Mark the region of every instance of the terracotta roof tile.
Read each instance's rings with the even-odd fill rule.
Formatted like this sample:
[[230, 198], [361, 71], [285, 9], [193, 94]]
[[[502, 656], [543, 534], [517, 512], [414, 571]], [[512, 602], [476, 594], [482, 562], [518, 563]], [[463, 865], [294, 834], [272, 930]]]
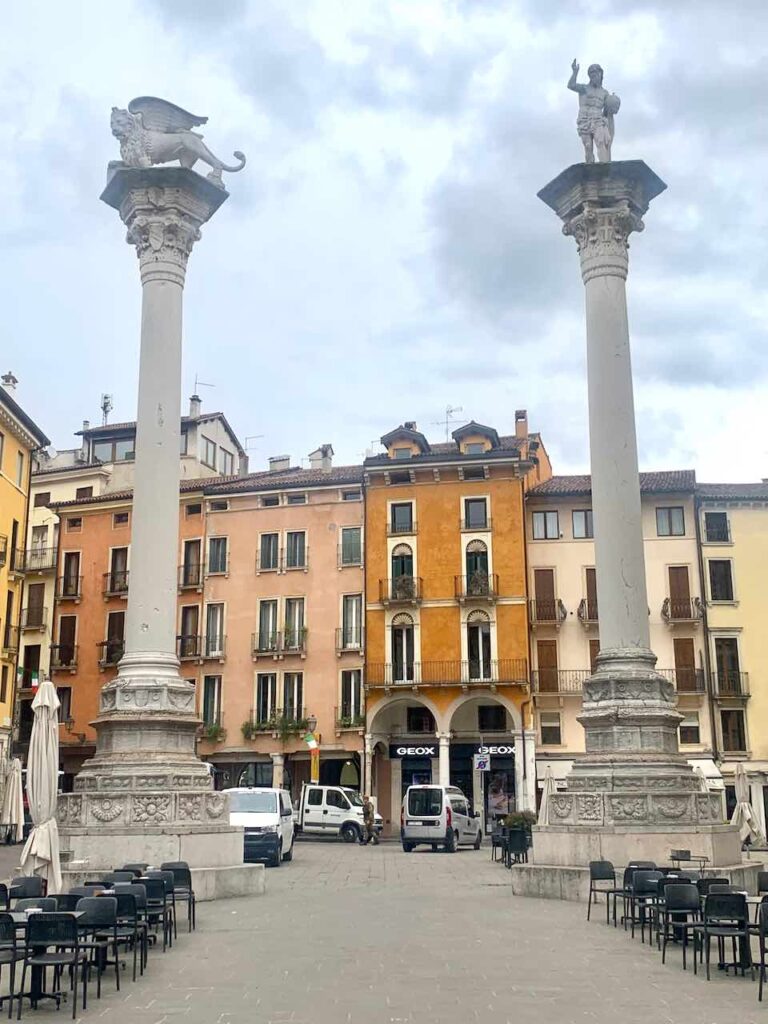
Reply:
[[[642, 493], [670, 493], [693, 492], [695, 485], [695, 470], [676, 470], [674, 471], [646, 472], [640, 473], [640, 487]], [[591, 477], [588, 473], [583, 475], [554, 476], [548, 480], [530, 489], [528, 493], [529, 498], [549, 496], [571, 496], [591, 494]]]
[[768, 482], [760, 482], [758, 483], [701, 483], [696, 486], [696, 495], [702, 499], [725, 500], [768, 500]]

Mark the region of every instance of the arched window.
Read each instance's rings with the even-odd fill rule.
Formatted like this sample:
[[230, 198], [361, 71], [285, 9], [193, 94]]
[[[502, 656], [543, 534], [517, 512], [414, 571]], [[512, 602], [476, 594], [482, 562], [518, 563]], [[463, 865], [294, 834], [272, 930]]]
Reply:
[[492, 676], [491, 647], [490, 629], [491, 625], [490, 618], [485, 611], [472, 611], [468, 617], [467, 622], [467, 646], [469, 666], [469, 679], [474, 681], [481, 680], [490, 680]]
[[412, 617], [404, 612], [394, 616], [391, 626], [391, 653], [392, 679], [394, 683], [405, 683], [414, 681], [414, 622]]
[[393, 579], [403, 576], [413, 577], [413, 553], [411, 547], [406, 544], [398, 544], [393, 548], [391, 559], [391, 575]]
[[467, 545], [466, 552], [467, 595], [485, 596], [488, 592], [489, 579], [488, 570], [488, 551], [487, 546], [483, 541], [473, 540]]

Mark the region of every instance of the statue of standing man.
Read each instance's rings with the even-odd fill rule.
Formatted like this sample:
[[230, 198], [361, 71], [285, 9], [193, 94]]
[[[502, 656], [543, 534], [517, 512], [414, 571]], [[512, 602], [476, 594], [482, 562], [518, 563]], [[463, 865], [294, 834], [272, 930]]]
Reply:
[[572, 72], [567, 88], [579, 94], [579, 111], [577, 121], [577, 131], [584, 146], [586, 163], [595, 163], [594, 149], [596, 146], [598, 162], [611, 162], [611, 147], [614, 135], [614, 115], [618, 112], [620, 105], [620, 98], [603, 88], [603, 69], [597, 64], [591, 65], [588, 70], [588, 84], [577, 83], [579, 65], [575, 58], [572, 64]]

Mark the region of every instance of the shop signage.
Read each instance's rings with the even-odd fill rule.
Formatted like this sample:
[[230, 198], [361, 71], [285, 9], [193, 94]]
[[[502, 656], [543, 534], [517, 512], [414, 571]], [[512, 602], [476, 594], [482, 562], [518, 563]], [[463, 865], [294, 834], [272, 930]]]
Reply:
[[474, 770], [484, 772], [490, 771], [490, 755], [479, 753], [473, 755], [474, 766]]
[[423, 745], [390, 745], [389, 756], [395, 759], [410, 757], [424, 757], [433, 758], [438, 756], [437, 744], [425, 744]]
[[[461, 756], [508, 757], [514, 755], [515, 750], [514, 744], [491, 744], [487, 745], [467, 744], [454, 744], [450, 746], [451, 757]], [[437, 758], [439, 756], [438, 743], [406, 744], [390, 744], [389, 751], [389, 759], [400, 759], [410, 757]]]
[[509, 756], [513, 754], [515, 750], [514, 745], [480, 745], [477, 750], [477, 754], [487, 754], [493, 756]]

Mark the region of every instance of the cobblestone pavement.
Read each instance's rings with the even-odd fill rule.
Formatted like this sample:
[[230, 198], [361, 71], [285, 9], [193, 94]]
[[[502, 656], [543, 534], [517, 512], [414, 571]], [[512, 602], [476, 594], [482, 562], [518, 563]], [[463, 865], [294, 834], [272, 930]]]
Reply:
[[[268, 871], [266, 896], [200, 905], [196, 934], [180, 930], [177, 946], [169, 953], [151, 952], [148, 974], [134, 985], [127, 978], [119, 995], [108, 978], [101, 1002], [92, 1001], [84, 1018], [109, 1024], [363, 1024], [609, 1024], [748, 1024], [768, 1020], [768, 1004], [757, 1004], [757, 982], [718, 975], [710, 982], [682, 971], [679, 950], [673, 949], [663, 968], [658, 954], [620, 930], [606, 927], [600, 913], [587, 925], [584, 905], [513, 897], [507, 870], [491, 862], [488, 848], [451, 855], [426, 851], [405, 855], [396, 843], [364, 848], [336, 843], [297, 843], [294, 862]], [[52, 1007], [23, 1017], [49, 1018]]]

